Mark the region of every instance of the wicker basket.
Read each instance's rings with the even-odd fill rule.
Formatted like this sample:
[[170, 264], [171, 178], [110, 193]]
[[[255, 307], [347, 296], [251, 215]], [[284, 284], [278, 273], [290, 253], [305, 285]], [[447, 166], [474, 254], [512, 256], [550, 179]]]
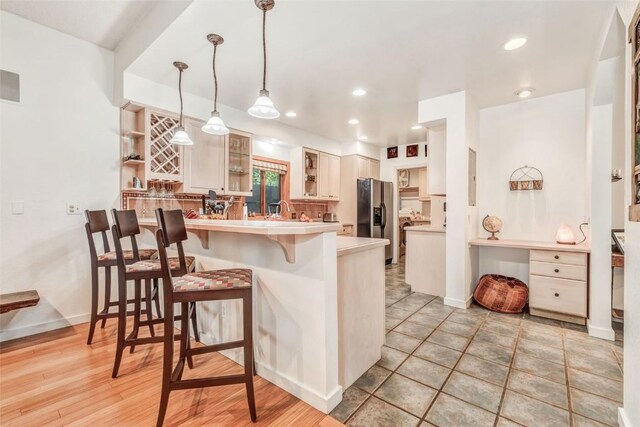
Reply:
[[492, 311], [507, 313], [521, 313], [528, 301], [528, 289], [527, 285], [518, 279], [500, 275], [488, 274], [481, 277], [474, 292], [474, 298], [478, 304]]

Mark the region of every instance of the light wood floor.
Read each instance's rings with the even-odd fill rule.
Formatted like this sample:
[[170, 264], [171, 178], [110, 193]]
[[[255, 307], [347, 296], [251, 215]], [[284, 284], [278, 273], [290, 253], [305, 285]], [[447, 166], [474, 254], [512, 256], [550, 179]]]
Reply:
[[[103, 426], [155, 426], [159, 401], [162, 357], [162, 344], [139, 347], [133, 355], [125, 352], [118, 379], [111, 379], [115, 345], [115, 320], [111, 319], [104, 330], [97, 328], [92, 346], [86, 346], [88, 323], [0, 344], [0, 425], [21, 427], [47, 425]], [[205, 389], [171, 392], [165, 426], [195, 426], [203, 425], [248, 426], [253, 425], [250, 421], [244, 385], [230, 385]], [[333, 427], [341, 424], [260, 377], [255, 376], [255, 386], [258, 421], [255, 425]], [[194, 371], [185, 370], [184, 378], [242, 372], [241, 366], [217, 353], [195, 357]]]

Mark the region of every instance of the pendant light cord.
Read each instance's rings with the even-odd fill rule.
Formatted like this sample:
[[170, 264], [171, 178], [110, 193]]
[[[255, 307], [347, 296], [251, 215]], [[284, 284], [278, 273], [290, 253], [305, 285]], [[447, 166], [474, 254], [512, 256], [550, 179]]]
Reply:
[[181, 68], [179, 71], [179, 87], [180, 107], [180, 117], [179, 122], [180, 127], [184, 126], [183, 125], [183, 99], [181, 86], [182, 82], [182, 74], [183, 70]]
[[216, 59], [217, 45], [215, 42], [214, 44], [213, 60], [213, 64], [214, 88], [214, 113], [217, 113], [217, 101], [218, 87], [216, 69]]
[[267, 60], [266, 47], [266, 14], [267, 10], [263, 7], [263, 66], [263, 90], [266, 90], [266, 71], [267, 63], [266, 65]]

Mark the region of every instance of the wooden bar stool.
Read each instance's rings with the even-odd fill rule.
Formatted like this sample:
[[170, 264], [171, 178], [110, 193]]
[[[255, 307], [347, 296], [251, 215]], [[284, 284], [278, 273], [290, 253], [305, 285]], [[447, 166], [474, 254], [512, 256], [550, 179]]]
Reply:
[[[116, 252], [110, 250], [107, 234], [109, 227], [106, 210], [93, 211], [85, 210], [86, 223], [85, 228], [89, 244], [92, 285], [90, 326], [87, 343], [91, 345], [97, 322], [102, 319], [101, 329], [105, 327], [107, 318], [116, 318], [119, 313], [109, 312], [110, 308], [118, 306], [118, 301], [111, 301], [111, 267], [116, 267]], [[139, 259], [134, 258], [133, 251], [123, 251], [125, 262], [129, 264], [141, 260], [148, 260], [157, 256], [157, 249], [138, 249]], [[99, 285], [99, 270], [102, 266], [105, 270], [104, 309], [98, 313]], [[148, 300], [148, 304], [155, 300], [158, 317], [161, 317], [158, 287], [156, 282], [153, 291], [145, 295]], [[101, 233], [104, 251], [103, 255], [98, 255], [93, 234]], [[126, 302], [133, 303], [133, 299]]]
[[[136, 236], [140, 234], [140, 230], [135, 210], [125, 210], [119, 211], [113, 208], [112, 212], [114, 223], [112, 230], [116, 255], [118, 272], [118, 301], [119, 307], [118, 320], [117, 346], [112, 377], [116, 379], [122, 358], [122, 353], [126, 347], [130, 347], [130, 352], [133, 353], [135, 346], [162, 342], [163, 336], [155, 336], [153, 325], [163, 323], [163, 318], [153, 319], [148, 316], [146, 321], [141, 321], [141, 293], [142, 281], [145, 282], [146, 292], [150, 289], [152, 280], [156, 284], [162, 276], [161, 265], [159, 259], [139, 260]], [[193, 271], [195, 267], [195, 258], [191, 256], [185, 256], [181, 246], [179, 248], [179, 257], [169, 258], [171, 274], [177, 276], [181, 276]], [[132, 331], [126, 336], [126, 319], [125, 310], [127, 302], [127, 281], [133, 281], [135, 285], [135, 292]], [[129, 264], [125, 262], [121, 241], [124, 237], [129, 237], [136, 262]], [[193, 307], [188, 313], [193, 320], [195, 339], [199, 340], [197, 329], [196, 311]], [[138, 338], [139, 327], [149, 326], [151, 337]], [[150, 313], [150, 306], [147, 300], [147, 313]], [[175, 320], [172, 312], [169, 320]]]
[[[189, 342], [189, 323], [186, 317], [181, 318], [180, 345], [179, 360], [174, 368], [173, 363], [174, 340], [165, 332], [161, 397], [157, 422], [157, 426], [162, 426], [166, 414], [170, 391], [233, 384], [245, 384], [251, 420], [256, 422], [256, 413], [253, 383], [254, 365], [252, 325], [252, 271], [248, 269], [230, 269], [206, 271], [189, 274], [172, 279], [171, 262], [167, 257], [166, 247], [174, 243], [180, 246], [182, 241], [188, 240], [183, 216], [180, 210], [165, 211], [157, 208], [156, 215], [161, 228], [156, 231], [160, 264], [162, 268], [162, 284], [165, 316], [164, 325], [165, 331], [173, 329], [172, 315], [175, 303], [180, 303], [182, 312], [188, 310], [189, 304], [198, 301], [209, 301], [241, 299], [243, 303], [243, 339], [236, 341], [195, 348], [191, 348]], [[244, 350], [244, 374], [240, 374], [182, 380], [185, 363], [193, 356], [242, 346]]]

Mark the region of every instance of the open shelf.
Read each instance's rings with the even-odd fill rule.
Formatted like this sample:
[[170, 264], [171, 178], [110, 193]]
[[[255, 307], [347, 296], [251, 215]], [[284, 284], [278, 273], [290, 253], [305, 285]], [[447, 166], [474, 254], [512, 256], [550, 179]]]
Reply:
[[146, 161], [142, 160], [126, 159], [128, 160], [123, 160], [122, 164], [124, 165], [135, 166], [144, 165]]
[[130, 188], [126, 188], [122, 189], [122, 191], [135, 192], [145, 192], [148, 190], [145, 188], [138, 188], [128, 187]]
[[144, 137], [146, 133], [142, 132], [133, 130], [126, 130], [128, 131], [123, 131], [122, 135], [125, 137], [137, 138]]

